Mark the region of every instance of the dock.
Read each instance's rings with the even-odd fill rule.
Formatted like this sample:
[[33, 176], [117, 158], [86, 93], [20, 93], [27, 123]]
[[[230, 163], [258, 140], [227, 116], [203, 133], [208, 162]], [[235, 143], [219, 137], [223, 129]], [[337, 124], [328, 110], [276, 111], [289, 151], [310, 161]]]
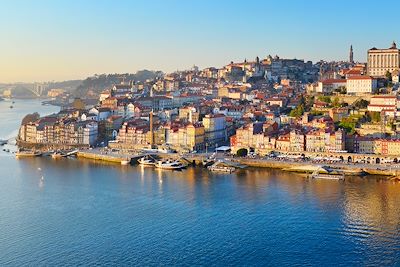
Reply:
[[142, 157], [150, 155], [154, 155], [154, 153], [147, 153], [133, 154], [121, 153], [109, 151], [102, 151], [98, 149], [94, 149], [92, 150], [80, 151], [76, 153], [77, 157], [79, 158], [83, 158], [109, 162], [122, 164], [126, 162], [127, 161], [130, 163]]

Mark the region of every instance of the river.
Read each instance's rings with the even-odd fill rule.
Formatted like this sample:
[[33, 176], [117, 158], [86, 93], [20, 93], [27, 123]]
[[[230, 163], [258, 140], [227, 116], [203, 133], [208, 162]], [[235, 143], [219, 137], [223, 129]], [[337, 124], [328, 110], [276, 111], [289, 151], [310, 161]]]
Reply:
[[[299, 175], [274, 170], [250, 169], [231, 174], [213, 174], [201, 168], [191, 168], [181, 171], [162, 171], [136, 166], [122, 166], [75, 159], [54, 160], [50, 158], [15, 159], [12, 154], [0, 151], [0, 265], [19, 266], [100, 265], [139, 266], [158, 265], [212, 265], [216, 266], [237, 265], [313, 265], [317, 266], [360, 265], [400, 265], [400, 184], [373, 179], [350, 178], [343, 182], [331, 181], [310, 181]], [[26, 113], [37, 111], [43, 115], [58, 111], [58, 107], [42, 106], [35, 100], [16, 100], [13, 110], [9, 108], [10, 102], [0, 102], [0, 138], [9, 138], [16, 135], [20, 121]]]

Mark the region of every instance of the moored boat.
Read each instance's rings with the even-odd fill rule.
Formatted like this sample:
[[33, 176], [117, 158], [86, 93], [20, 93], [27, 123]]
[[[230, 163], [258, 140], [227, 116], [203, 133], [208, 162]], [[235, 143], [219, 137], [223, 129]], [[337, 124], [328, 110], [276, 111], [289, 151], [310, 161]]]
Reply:
[[121, 165], [126, 165], [130, 164], [130, 160], [128, 159], [124, 160], [121, 160]]
[[215, 172], [220, 172], [231, 173], [235, 171], [236, 169], [233, 167], [225, 166], [211, 165], [213, 166], [208, 166], [208, 170]]
[[345, 179], [344, 174], [318, 174], [317, 175], [313, 175], [310, 177], [314, 179], [318, 179], [335, 180], [343, 180]]
[[159, 160], [161, 161], [157, 161], [155, 165], [157, 167], [155, 168], [170, 170], [179, 170], [185, 167], [187, 167], [180, 162], [181, 161], [173, 160]]
[[41, 156], [41, 152], [35, 151], [19, 151], [15, 153], [15, 155], [17, 158], [26, 157], [34, 157]]
[[155, 160], [147, 156], [140, 158], [138, 161], [139, 164], [145, 166], [154, 166], [155, 164]]

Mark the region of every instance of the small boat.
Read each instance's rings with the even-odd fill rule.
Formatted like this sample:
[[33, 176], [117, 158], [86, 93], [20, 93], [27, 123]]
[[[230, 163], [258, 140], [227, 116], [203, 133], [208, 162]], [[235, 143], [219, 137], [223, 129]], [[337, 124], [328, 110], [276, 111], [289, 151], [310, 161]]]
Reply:
[[173, 153], [173, 150], [163, 147], [164, 148], [159, 148], [158, 147], [157, 152], [165, 154], [169, 153]]
[[335, 180], [345, 180], [344, 175], [345, 174], [318, 174], [317, 175], [313, 175], [310, 177], [314, 179], [318, 179]]
[[147, 166], [154, 166], [155, 164], [155, 160], [151, 158], [146, 156], [147, 157], [143, 157], [138, 160], [138, 162], [140, 165]]
[[9, 108], [12, 109], [13, 107], [11, 104]]
[[8, 143], [8, 141], [6, 140], [0, 140], [0, 146], [2, 146]]
[[34, 157], [41, 156], [41, 152], [33, 151], [19, 151], [15, 153], [15, 154], [17, 158], [26, 157]]
[[126, 165], [130, 164], [131, 161], [128, 159], [124, 160], [121, 160], [121, 165]]
[[215, 163], [216, 162], [212, 159], [209, 158], [205, 159], [202, 161], [202, 165], [205, 167], [211, 166], [211, 165]]
[[179, 170], [186, 167], [186, 166], [181, 163], [180, 161], [174, 160], [159, 160], [161, 161], [157, 161], [155, 165], [157, 167], [155, 168], [170, 170]]
[[220, 172], [231, 173], [235, 171], [236, 169], [233, 167], [225, 166], [211, 165], [213, 166], [208, 166], [208, 170], [215, 172]]

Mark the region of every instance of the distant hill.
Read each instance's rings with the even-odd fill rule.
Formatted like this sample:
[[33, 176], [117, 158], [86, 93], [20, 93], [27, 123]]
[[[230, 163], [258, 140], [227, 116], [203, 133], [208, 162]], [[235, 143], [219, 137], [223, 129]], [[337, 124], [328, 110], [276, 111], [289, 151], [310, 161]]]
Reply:
[[66, 80], [68, 81], [54, 82], [50, 82], [48, 86], [49, 90], [50, 89], [60, 88], [70, 92], [74, 91], [78, 88], [77, 87], [81, 85], [83, 81], [81, 80]]
[[143, 82], [149, 79], [153, 79], [161, 76], [164, 74], [160, 71], [156, 71], [142, 70], [132, 74], [127, 73], [125, 74], [106, 74], [96, 75], [92, 77], [88, 77], [87, 79], [83, 80], [81, 84], [77, 88], [74, 94], [77, 96], [82, 97], [86, 95], [89, 90], [91, 90], [96, 93], [99, 93], [107, 89], [111, 88], [114, 84], [118, 84], [122, 81], [128, 82], [132, 81], [137, 82]]

